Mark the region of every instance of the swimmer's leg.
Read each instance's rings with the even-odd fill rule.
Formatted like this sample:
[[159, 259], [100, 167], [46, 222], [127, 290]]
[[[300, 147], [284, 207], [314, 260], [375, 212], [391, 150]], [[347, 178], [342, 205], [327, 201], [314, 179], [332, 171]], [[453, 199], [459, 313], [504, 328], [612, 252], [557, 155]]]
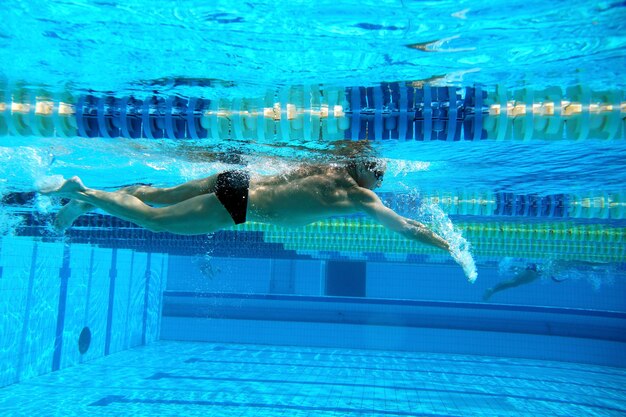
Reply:
[[[206, 178], [191, 181], [174, 187], [166, 188], [159, 188], [141, 185], [124, 187], [117, 192], [133, 195], [145, 203], [168, 205], [175, 204], [199, 195], [211, 193], [215, 191], [215, 187], [217, 174]], [[61, 208], [54, 221], [54, 226], [56, 230], [62, 231], [70, 227], [78, 217], [95, 209], [96, 207], [87, 203], [76, 200], [72, 200]]]
[[135, 196], [143, 202], [146, 203], [161, 205], [167, 205], [176, 204], [194, 197], [205, 194], [209, 194], [215, 192], [217, 174], [204, 178], [190, 181], [173, 187], [165, 188], [159, 188], [148, 186], [139, 185], [126, 187], [118, 191]]
[[524, 270], [512, 279], [504, 281], [498, 283], [493, 287], [486, 290], [483, 296], [483, 301], [488, 301], [493, 294], [512, 288], [528, 284], [538, 279], [540, 275], [539, 273], [533, 270]]
[[228, 212], [213, 193], [199, 195], [170, 206], [157, 208], [149, 206], [133, 195], [122, 192], [108, 192], [87, 188], [77, 176], [66, 181], [57, 189], [48, 191], [44, 193], [68, 198], [97, 207], [112, 215], [132, 222], [153, 231], [165, 231], [173, 233], [189, 235], [210, 233], [228, 226], [232, 226], [234, 222]]

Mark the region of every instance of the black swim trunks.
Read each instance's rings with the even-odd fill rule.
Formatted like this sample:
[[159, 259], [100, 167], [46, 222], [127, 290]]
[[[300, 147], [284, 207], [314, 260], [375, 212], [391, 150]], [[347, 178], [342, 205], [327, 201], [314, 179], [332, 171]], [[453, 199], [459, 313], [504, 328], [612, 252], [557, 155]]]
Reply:
[[238, 170], [232, 170], [218, 174], [216, 182], [216, 189], [215, 194], [219, 200], [229, 213], [236, 224], [240, 224], [246, 222], [249, 182], [250, 177], [248, 171]]

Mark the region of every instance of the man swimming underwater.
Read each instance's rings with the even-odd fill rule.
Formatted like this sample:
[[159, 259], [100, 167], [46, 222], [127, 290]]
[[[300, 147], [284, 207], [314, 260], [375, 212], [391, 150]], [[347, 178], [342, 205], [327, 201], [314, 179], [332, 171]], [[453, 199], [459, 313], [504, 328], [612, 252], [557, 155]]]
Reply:
[[360, 212], [365, 213], [385, 227], [406, 237], [450, 252], [462, 266], [469, 280], [473, 282], [476, 276], [473, 264], [469, 265], [457, 257], [447, 241], [419, 222], [399, 215], [384, 205], [380, 199], [372, 190], [380, 186], [384, 177], [386, 165], [382, 160], [374, 158], [354, 158], [345, 164], [309, 165], [281, 175], [265, 176], [251, 176], [247, 171], [237, 170], [229, 171], [169, 188], [156, 188], [149, 186], [131, 186], [111, 193], [86, 187], [78, 177], [70, 178], [57, 187], [39, 190], [43, 194], [70, 198], [71, 202], [62, 208], [54, 222], [58, 229], [68, 228], [78, 216], [97, 208], [155, 232], [167, 232], [186, 235], [211, 233], [249, 220], [284, 226], [299, 226], [308, 224], [330, 216], [350, 214]]
[[483, 300], [488, 302], [494, 294], [513, 288], [529, 284], [543, 277], [549, 277], [552, 282], [561, 283], [568, 280], [575, 273], [584, 276], [591, 276], [600, 272], [605, 272], [610, 265], [605, 262], [595, 262], [580, 260], [560, 260], [550, 259], [541, 264], [531, 263], [527, 264], [524, 268], [516, 267], [511, 268], [515, 274], [513, 278], [496, 283], [493, 287], [488, 288], [483, 295]]

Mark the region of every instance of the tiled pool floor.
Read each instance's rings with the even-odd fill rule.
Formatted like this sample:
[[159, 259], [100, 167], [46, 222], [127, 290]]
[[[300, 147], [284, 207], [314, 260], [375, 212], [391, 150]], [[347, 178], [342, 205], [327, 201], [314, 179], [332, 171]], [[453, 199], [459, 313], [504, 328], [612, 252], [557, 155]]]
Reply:
[[586, 416], [626, 416], [626, 369], [556, 362], [472, 356], [275, 346], [173, 342], [160, 342], [127, 351], [0, 389], [0, 416], [296, 416]]

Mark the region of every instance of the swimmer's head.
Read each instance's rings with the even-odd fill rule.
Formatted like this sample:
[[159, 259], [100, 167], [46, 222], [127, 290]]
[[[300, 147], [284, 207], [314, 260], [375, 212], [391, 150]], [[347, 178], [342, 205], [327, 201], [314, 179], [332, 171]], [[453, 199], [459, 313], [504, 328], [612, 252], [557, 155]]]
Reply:
[[382, 158], [368, 157], [358, 157], [349, 162], [349, 171], [353, 171], [350, 173], [357, 182], [359, 186], [370, 189], [374, 189], [381, 186], [384, 179], [386, 168], [386, 163]]

